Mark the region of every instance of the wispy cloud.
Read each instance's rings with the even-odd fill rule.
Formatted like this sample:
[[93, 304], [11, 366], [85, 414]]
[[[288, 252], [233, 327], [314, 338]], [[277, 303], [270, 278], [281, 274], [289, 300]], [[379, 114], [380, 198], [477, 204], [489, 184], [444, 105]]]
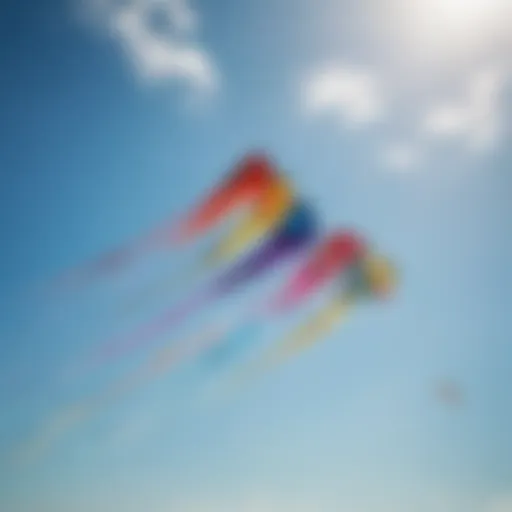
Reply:
[[199, 15], [191, 6], [188, 0], [89, 0], [90, 5], [99, 21], [120, 45], [136, 70], [142, 78], [150, 82], [160, 83], [181, 80], [197, 90], [212, 92], [218, 85], [219, 79], [217, 70], [208, 52], [196, 39], [199, 26]]
[[503, 99], [508, 79], [506, 69], [496, 66], [489, 66], [471, 73], [467, 78], [459, 96], [447, 101], [442, 101], [424, 109], [422, 114], [417, 118], [416, 127], [413, 132], [417, 142], [390, 146], [383, 151], [383, 160], [388, 167], [403, 170], [417, 166], [424, 157], [435, 150], [435, 144], [441, 142], [457, 142], [463, 151], [478, 152], [491, 151], [501, 142], [505, 127], [505, 120]]
[[464, 92], [461, 97], [447, 102], [443, 102], [433, 106], [427, 110], [423, 118], [422, 127], [426, 135], [436, 139], [459, 139], [468, 149], [481, 150], [492, 149], [499, 141], [503, 128], [502, 104], [501, 100], [506, 82], [506, 74], [499, 68], [489, 68], [480, 71], [471, 76]]
[[310, 73], [302, 85], [302, 101], [304, 109], [310, 114], [332, 113], [341, 118], [344, 122], [353, 127], [369, 124], [375, 122], [383, 115], [384, 107], [384, 100], [380, 90], [380, 86], [375, 78], [369, 71], [342, 65], [329, 65]]
[[[459, 94], [438, 102], [418, 106], [408, 133], [399, 142], [385, 143], [376, 152], [381, 163], [386, 169], [405, 172], [418, 167], [424, 159], [434, 152], [438, 142], [456, 142], [462, 150], [472, 152], [492, 151], [502, 141], [506, 128], [504, 93], [509, 84], [510, 74], [506, 67], [490, 63], [486, 67], [476, 70], [462, 78], [463, 85]], [[309, 73], [301, 85], [301, 97], [303, 110], [311, 115], [332, 115], [340, 118], [352, 129], [383, 120], [391, 126], [397, 110], [389, 107], [400, 105], [400, 99], [368, 70], [340, 65], [332, 65], [319, 68]]]

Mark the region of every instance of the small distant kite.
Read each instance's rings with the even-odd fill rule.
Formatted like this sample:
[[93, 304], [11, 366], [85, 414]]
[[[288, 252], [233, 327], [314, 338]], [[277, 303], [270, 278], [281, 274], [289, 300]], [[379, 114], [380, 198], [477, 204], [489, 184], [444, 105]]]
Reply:
[[437, 384], [435, 392], [436, 394], [436, 398], [442, 403], [448, 406], [453, 407], [461, 407], [464, 403], [464, 394], [462, 389], [456, 382], [449, 380], [443, 380]]

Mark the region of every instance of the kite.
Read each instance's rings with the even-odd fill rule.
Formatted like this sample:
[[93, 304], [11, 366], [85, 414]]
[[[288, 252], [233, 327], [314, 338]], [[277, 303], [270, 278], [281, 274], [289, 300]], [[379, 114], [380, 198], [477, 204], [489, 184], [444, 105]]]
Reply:
[[[170, 219], [124, 246], [110, 252], [69, 274], [62, 284], [78, 284], [119, 271], [146, 253], [159, 249], [182, 247], [213, 230], [222, 232], [194, 267], [192, 272], [212, 271], [227, 265], [204, 287], [137, 330], [103, 344], [92, 356], [91, 365], [108, 362], [149, 343], [151, 339], [163, 334], [205, 306], [262, 277], [279, 265], [291, 260], [299, 263], [280, 287], [258, 308], [247, 311], [250, 315], [241, 322], [237, 315], [191, 339], [173, 341], [159, 349], [137, 368], [105, 388], [103, 392], [64, 410], [47, 422], [25, 452], [28, 457], [39, 452], [72, 427], [156, 377], [170, 371], [181, 361], [209, 356], [204, 360], [214, 368], [256, 344], [268, 319], [295, 309], [323, 287], [332, 286], [334, 293], [323, 306], [255, 360], [249, 360], [249, 370], [243, 376], [252, 378], [272, 369], [314, 344], [334, 329], [336, 325], [360, 303], [370, 299], [386, 299], [397, 286], [397, 275], [394, 265], [386, 258], [376, 254], [356, 231], [341, 229], [321, 235], [317, 216], [310, 206], [297, 197], [292, 183], [264, 153], [251, 153], [239, 162], [228, 176], [179, 219]], [[459, 399], [453, 387], [446, 386], [439, 393], [446, 402], [455, 402]], [[171, 289], [171, 282], [159, 280], [162, 290]]]
[[436, 396], [439, 401], [448, 406], [457, 407], [463, 405], [464, 401], [464, 393], [462, 389], [456, 382], [449, 380], [442, 380], [436, 387]]
[[282, 363], [299, 352], [311, 346], [332, 330], [335, 325], [358, 303], [363, 300], [387, 298], [396, 286], [397, 277], [394, 265], [385, 257], [371, 254], [367, 254], [352, 267], [348, 276], [340, 276], [339, 285], [336, 295], [330, 302], [303, 324], [293, 331], [282, 341], [273, 345], [267, 354], [253, 366], [253, 370], [250, 374], [250, 379], [263, 373]]
[[211, 265], [234, 258], [248, 246], [261, 238], [275, 227], [283, 218], [293, 203], [293, 190], [286, 178], [279, 176], [269, 183], [253, 206], [249, 214], [226, 236], [217, 243], [206, 259]]
[[340, 230], [327, 237], [320, 243], [306, 263], [299, 270], [268, 307], [269, 312], [280, 312], [298, 304], [303, 299], [330, 279], [343, 273], [345, 269], [363, 255], [366, 248], [363, 239], [354, 232]]
[[[339, 275], [365, 253], [366, 246], [362, 238], [354, 232], [346, 230], [339, 230], [326, 237], [318, 243], [306, 260], [292, 276], [275, 297], [269, 301], [262, 310], [257, 312], [256, 317], [248, 321], [235, 322], [240, 325], [234, 327], [226, 340], [219, 344], [210, 360], [214, 361], [225, 360], [233, 354], [241, 351], [239, 344], [245, 347], [250, 345], [248, 339], [253, 340], [257, 339], [257, 335], [264, 323], [264, 316], [282, 313], [298, 305], [329, 280]], [[238, 342], [243, 339], [243, 343]]]
[[236, 209], [243, 206], [249, 206], [267, 192], [269, 187], [275, 180], [277, 173], [276, 168], [265, 155], [253, 154], [246, 157], [229, 177], [192, 212], [187, 215], [180, 223], [171, 238], [176, 243], [182, 243], [200, 235], [219, 224], [225, 217]]
[[[218, 342], [227, 331], [226, 326], [220, 326], [216, 329], [211, 329], [190, 340], [177, 346], [164, 347], [139, 368], [120, 381], [116, 382], [100, 395], [80, 403], [69, 406], [49, 419], [31, 442], [27, 443], [19, 454], [19, 461], [29, 461], [41, 455], [59, 438], [71, 429], [86, 421], [101, 410], [148, 382], [167, 373], [180, 363], [218, 345]], [[251, 375], [253, 377], [282, 363], [299, 351], [313, 344], [321, 336], [327, 333], [347, 310], [362, 298], [387, 297], [396, 284], [396, 275], [393, 267], [387, 259], [371, 255], [354, 264], [345, 280], [338, 297], [303, 325], [262, 360]], [[298, 236], [302, 229], [298, 229], [305, 221], [294, 217], [298, 224], [291, 223], [289, 237]], [[213, 354], [215, 358], [223, 358], [224, 354], [222, 350]], [[244, 333], [251, 338], [251, 328]], [[326, 253], [317, 249], [316, 255]], [[330, 245], [324, 242], [323, 248]], [[306, 209], [297, 213], [306, 213]], [[333, 237], [327, 241], [332, 243]]]
[[97, 278], [120, 269], [144, 253], [156, 248], [183, 244], [214, 228], [230, 214], [239, 208], [250, 205], [266, 192], [270, 183], [274, 182], [277, 172], [275, 167], [268, 157], [263, 154], [255, 153], [249, 155], [241, 161], [231, 174], [212, 192], [208, 195], [190, 212], [177, 222], [174, 220], [165, 222], [160, 227], [145, 235], [128, 245], [112, 251], [89, 264], [64, 276], [59, 282], [79, 284], [89, 280]]
[[[181, 282], [192, 277], [197, 278], [197, 274], [207, 269], [212, 269], [223, 263], [232, 261], [237, 257], [248, 247], [260, 241], [266, 235], [270, 233], [282, 220], [293, 203], [293, 190], [286, 178], [276, 175], [274, 179], [269, 180], [247, 215], [219, 241], [213, 247], [207, 254], [191, 267], [189, 271], [181, 274], [177, 280], [175, 275], [172, 280], [159, 281], [158, 285], [143, 295], [147, 299], [148, 295], [154, 295], [175, 287]], [[136, 306], [141, 303], [140, 297], [132, 306]], [[133, 308], [129, 308], [130, 313]]]
[[315, 343], [320, 337], [329, 332], [339, 319], [353, 306], [362, 300], [377, 299], [382, 299], [387, 297], [396, 284], [396, 273], [394, 267], [390, 261], [382, 256], [368, 255], [355, 264], [348, 278], [341, 277], [341, 289], [332, 302], [292, 333], [290, 337], [282, 343], [278, 344], [278, 352], [283, 356], [288, 356]]
[[247, 346], [248, 330], [251, 332], [250, 339], [254, 339], [254, 331], [264, 326], [264, 316], [283, 313], [298, 305], [328, 281], [343, 273], [347, 269], [363, 254], [366, 249], [365, 241], [354, 232], [346, 230], [339, 230], [324, 238], [313, 250], [311, 254], [276, 295], [273, 299], [267, 302], [262, 310], [258, 311], [258, 315], [247, 322], [242, 322], [242, 327], [237, 327], [222, 346], [215, 351], [223, 356], [218, 359], [226, 359], [230, 352], [239, 352], [238, 341], [243, 340], [242, 346]]
[[109, 359], [144, 344], [147, 339], [157, 336], [212, 300], [222, 297], [231, 292], [240, 285], [249, 282], [271, 268], [304, 250], [313, 243], [317, 236], [318, 228], [315, 216], [311, 208], [302, 202], [296, 202], [279, 225], [265, 242], [257, 247], [243, 260], [220, 276], [208, 287], [177, 308], [173, 309], [149, 324], [134, 335], [120, 341], [108, 344], [106, 349], [102, 351], [101, 359]]

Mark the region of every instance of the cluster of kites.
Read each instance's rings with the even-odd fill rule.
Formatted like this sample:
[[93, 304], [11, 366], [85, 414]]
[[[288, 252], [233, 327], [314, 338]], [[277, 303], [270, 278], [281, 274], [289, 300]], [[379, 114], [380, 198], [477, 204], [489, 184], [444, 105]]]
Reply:
[[333, 288], [331, 300], [291, 336], [292, 342], [280, 346], [285, 349], [304, 347], [318, 339], [322, 333], [331, 328], [348, 308], [369, 299], [387, 299], [397, 284], [397, 270], [390, 260], [377, 252], [363, 236], [352, 230], [340, 229], [324, 233], [316, 212], [297, 193], [290, 180], [266, 154], [254, 153], [245, 157], [223, 181], [178, 221], [173, 219], [128, 245], [107, 254], [73, 273], [70, 277], [76, 282], [94, 279], [119, 270], [149, 251], [159, 248], [178, 248], [216, 229], [221, 231], [219, 238], [194, 268], [196, 275], [206, 268], [211, 271], [222, 270], [209, 283], [183, 303], [173, 307], [135, 332], [106, 343], [96, 356], [100, 361], [114, 359], [147, 343], [153, 338], [164, 333], [211, 302], [255, 281], [273, 269], [286, 271], [292, 263], [292, 269], [282, 286], [258, 308], [252, 313], [253, 321], [263, 321], [270, 316], [289, 311], [329, 284]]
[[66, 415], [64, 423], [73, 422], [157, 374], [169, 371], [178, 362], [227, 345], [246, 345], [247, 326], [264, 325], [270, 318], [293, 310], [321, 290], [327, 288], [327, 300], [284, 338], [272, 343], [255, 365], [260, 371], [273, 367], [316, 342], [333, 329], [349, 310], [367, 300], [384, 300], [390, 297], [397, 284], [397, 271], [390, 259], [380, 253], [358, 232], [346, 228], [324, 232], [317, 212], [298, 194], [290, 180], [270, 157], [263, 153], [251, 153], [241, 160], [227, 176], [188, 212], [179, 219], [172, 219], [129, 244], [105, 255], [65, 276], [65, 283], [82, 284], [121, 270], [154, 249], [176, 249], [213, 233], [216, 240], [194, 268], [195, 277], [204, 270], [214, 274], [210, 281], [187, 299], [133, 332], [105, 342], [93, 356], [95, 365], [110, 362], [143, 347], [162, 334], [166, 334], [180, 323], [214, 301], [253, 283], [273, 270], [284, 276], [283, 281], [271, 295], [247, 313], [247, 317], [233, 326], [211, 329], [190, 340], [161, 349], [133, 375], [115, 385], [100, 397]]

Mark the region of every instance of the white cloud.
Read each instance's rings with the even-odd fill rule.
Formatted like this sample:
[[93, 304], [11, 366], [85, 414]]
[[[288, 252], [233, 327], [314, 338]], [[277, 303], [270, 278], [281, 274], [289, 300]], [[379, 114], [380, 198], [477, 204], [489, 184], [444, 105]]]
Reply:
[[[499, 143], [505, 132], [504, 93], [510, 76], [506, 67], [490, 63], [487, 67], [483, 68], [469, 76], [465, 87], [459, 96], [424, 109], [411, 127], [411, 136], [403, 141], [384, 143], [378, 154], [381, 161], [388, 169], [404, 172], [416, 167], [433, 149], [433, 143], [451, 140], [459, 142], [466, 150], [484, 152], [492, 149]], [[381, 83], [371, 73], [360, 68], [351, 68], [343, 66], [326, 66], [309, 75], [302, 85], [302, 99], [304, 111], [316, 115], [328, 113], [339, 117], [351, 126], [356, 127], [373, 123], [389, 115], [388, 106], [390, 102]]]
[[198, 14], [191, 7], [188, 0], [90, 0], [97, 16], [123, 48], [135, 68], [144, 79], [154, 82], [164, 82], [174, 80], [182, 80], [197, 89], [208, 91], [214, 90], [218, 82], [218, 74], [209, 53], [195, 40], [198, 28]]
[[503, 126], [501, 98], [506, 82], [506, 74], [499, 69], [488, 68], [477, 73], [470, 78], [467, 89], [463, 97], [451, 102], [441, 103], [429, 109], [426, 113], [423, 120], [423, 130], [430, 137], [447, 139], [452, 138], [458, 139], [471, 149], [481, 150], [490, 149], [498, 142]]
[[399, 143], [387, 145], [383, 150], [382, 155], [385, 165], [395, 170], [402, 171], [410, 170], [412, 168], [417, 165], [420, 158], [420, 153], [419, 148], [411, 144]]
[[371, 73], [359, 69], [342, 66], [328, 66], [311, 74], [303, 85], [302, 96], [304, 108], [310, 113], [316, 114], [330, 111], [338, 115], [346, 122], [352, 125], [362, 125], [372, 123], [380, 118], [384, 109], [384, 103], [378, 83]]

